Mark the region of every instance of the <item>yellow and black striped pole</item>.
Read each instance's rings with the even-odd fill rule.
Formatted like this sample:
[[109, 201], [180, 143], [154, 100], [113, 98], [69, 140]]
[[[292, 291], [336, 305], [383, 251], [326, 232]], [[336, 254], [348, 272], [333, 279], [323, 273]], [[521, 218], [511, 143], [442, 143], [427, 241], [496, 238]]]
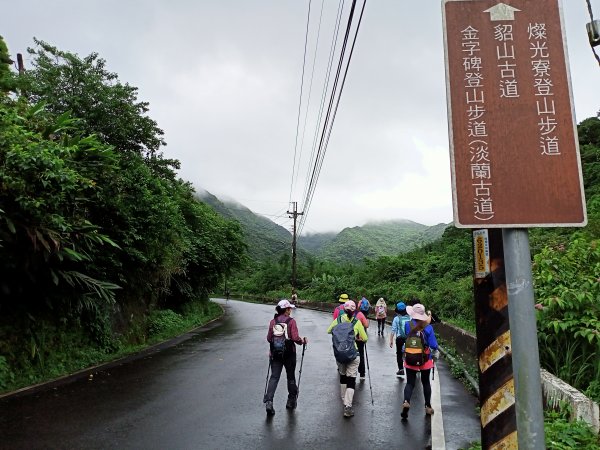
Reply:
[[508, 300], [504, 267], [502, 232], [499, 228], [473, 231], [474, 267], [474, 289], [480, 396], [481, 414], [481, 434], [482, 448], [498, 450], [518, 449], [517, 428], [515, 409], [515, 395], [511, 351], [511, 342], [508, 309]]

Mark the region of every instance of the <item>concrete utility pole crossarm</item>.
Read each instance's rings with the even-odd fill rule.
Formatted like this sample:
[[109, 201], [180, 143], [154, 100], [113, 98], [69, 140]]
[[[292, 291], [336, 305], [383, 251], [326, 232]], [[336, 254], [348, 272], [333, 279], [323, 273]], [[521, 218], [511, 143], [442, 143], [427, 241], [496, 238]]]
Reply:
[[287, 214], [290, 214], [290, 218], [293, 218], [293, 228], [292, 251], [292, 278], [291, 282], [292, 286], [292, 293], [296, 292], [296, 245], [297, 237], [296, 233], [297, 229], [297, 217], [304, 214], [302, 212], [298, 213], [297, 208], [297, 202], [292, 202], [293, 207], [292, 211], [287, 211]]

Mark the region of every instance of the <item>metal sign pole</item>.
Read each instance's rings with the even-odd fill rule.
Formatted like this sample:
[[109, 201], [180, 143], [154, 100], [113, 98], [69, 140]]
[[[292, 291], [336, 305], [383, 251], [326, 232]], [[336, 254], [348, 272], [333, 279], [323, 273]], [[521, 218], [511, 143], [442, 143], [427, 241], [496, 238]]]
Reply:
[[535, 312], [533, 283], [532, 279], [530, 250], [527, 229], [517, 229], [507, 228], [503, 230], [503, 241], [512, 348], [512, 355], [515, 389], [518, 444], [520, 449], [542, 450], [546, 448], [545, 443], [542, 393]]

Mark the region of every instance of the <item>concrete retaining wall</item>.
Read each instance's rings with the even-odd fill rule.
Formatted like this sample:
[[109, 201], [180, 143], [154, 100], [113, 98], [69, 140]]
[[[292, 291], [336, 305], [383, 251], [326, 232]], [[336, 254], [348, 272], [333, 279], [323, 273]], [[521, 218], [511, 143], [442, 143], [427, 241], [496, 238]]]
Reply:
[[587, 397], [579, 391], [545, 370], [541, 368], [542, 387], [544, 400], [549, 407], [557, 408], [562, 400], [567, 403], [572, 407], [572, 415], [571, 419], [577, 419], [585, 421], [593, 427], [596, 433], [600, 432], [600, 416], [599, 405]]

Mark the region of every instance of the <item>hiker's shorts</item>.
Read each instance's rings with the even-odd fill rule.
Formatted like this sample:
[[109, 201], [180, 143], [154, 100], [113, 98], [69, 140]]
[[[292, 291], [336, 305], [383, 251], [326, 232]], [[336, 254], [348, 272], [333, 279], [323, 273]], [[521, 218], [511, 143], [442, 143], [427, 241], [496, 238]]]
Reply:
[[345, 364], [340, 363], [336, 361], [338, 368], [339, 375], [343, 375], [354, 378], [357, 376], [360, 359], [358, 355], [354, 360], [349, 363]]

